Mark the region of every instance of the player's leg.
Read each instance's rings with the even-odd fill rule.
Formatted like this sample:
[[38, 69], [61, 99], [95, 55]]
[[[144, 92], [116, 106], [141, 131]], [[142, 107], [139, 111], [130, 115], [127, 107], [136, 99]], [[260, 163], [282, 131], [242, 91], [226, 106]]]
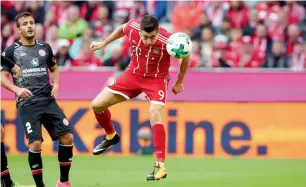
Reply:
[[162, 123], [162, 115], [166, 100], [167, 88], [168, 81], [165, 79], [148, 79], [143, 82], [145, 83], [141, 85], [143, 90], [147, 95], [150, 102], [150, 107], [149, 111], [150, 121], [152, 127], [153, 135], [153, 142], [155, 150], [156, 156], [156, 161], [153, 172], [147, 176], [147, 180], [158, 180], [167, 176], [167, 175], [164, 163], [165, 159], [166, 136], [164, 126]]
[[36, 104], [32, 104], [32, 105], [23, 106], [18, 109], [18, 113], [21, 121], [24, 127], [25, 133], [29, 143], [28, 161], [32, 172], [32, 175], [37, 187], [43, 187], [45, 186], [43, 180], [43, 166], [41, 154], [41, 150], [43, 138], [42, 136], [41, 125], [41, 117], [43, 113], [43, 109]]
[[60, 179], [56, 183], [56, 187], [70, 187], [69, 176], [70, 169], [72, 161], [73, 155], [73, 137], [72, 130], [67, 119], [65, 115], [56, 102], [57, 101], [50, 101], [46, 106], [44, 110], [44, 114], [42, 122], [43, 122], [44, 126], [50, 135], [53, 140], [59, 140], [58, 159], [60, 170]]
[[13, 182], [10, 175], [8, 167], [8, 163], [6, 154], [5, 149], [4, 142], [3, 144], [4, 136], [4, 129], [1, 124], [1, 186], [9, 186], [9, 187], [13, 185]]
[[125, 73], [120, 77], [112, 84], [102, 90], [96, 97], [92, 102], [92, 107], [96, 118], [99, 123], [106, 133], [106, 136], [104, 140], [94, 148], [93, 153], [94, 155], [98, 155], [106, 151], [110, 147], [120, 142], [120, 136], [116, 132], [113, 124], [111, 120], [111, 114], [108, 108], [116, 104], [127, 100], [136, 96], [140, 94], [140, 90], [137, 90], [136, 81], [134, 76], [132, 76], [128, 73]]

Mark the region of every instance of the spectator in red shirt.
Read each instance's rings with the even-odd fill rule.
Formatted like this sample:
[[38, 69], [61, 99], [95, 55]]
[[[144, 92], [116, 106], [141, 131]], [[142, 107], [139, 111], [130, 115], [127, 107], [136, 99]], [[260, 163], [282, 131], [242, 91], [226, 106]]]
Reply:
[[273, 18], [273, 19], [271, 18], [268, 29], [270, 38], [273, 39], [280, 40], [284, 40], [285, 38], [285, 30], [287, 26], [287, 18], [286, 13], [282, 10], [281, 10], [277, 12]]
[[97, 17], [98, 11], [98, 7], [101, 2], [95, 1], [87, 1], [87, 2], [82, 4], [80, 11], [80, 13], [81, 17], [89, 22], [91, 22], [98, 19], [98, 15]]
[[242, 37], [242, 45], [243, 43], [242, 49], [240, 55], [240, 60], [239, 67], [256, 68], [261, 67], [263, 63], [264, 59], [264, 54], [259, 52], [254, 48], [253, 49], [252, 38], [249, 36], [246, 36]]
[[225, 17], [226, 17], [226, 13], [227, 9], [223, 6], [224, 3], [220, 1], [211, 1], [207, 6], [206, 10], [205, 11], [207, 15], [209, 20], [211, 21], [212, 25], [215, 30], [215, 31], [219, 32], [221, 29], [222, 23]]
[[253, 46], [255, 49], [256, 50], [262, 53], [267, 54], [271, 52], [272, 46], [272, 42], [271, 38], [269, 38], [267, 30], [267, 28], [263, 23], [262, 25], [261, 23], [256, 26], [256, 31], [254, 36], [253, 37]]
[[287, 0], [286, 3], [286, 5], [284, 7], [285, 12], [287, 13], [288, 21], [290, 23], [294, 23], [298, 24], [301, 20], [305, 18], [305, 8], [300, 5], [296, 3], [296, 1], [291, 0]]
[[230, 4], [230, 8], [228, 12], [227, 13], [227, 17], [229, 18], [230, 22], [232, 28], [242, 28], [246, 26], [248, 22], [248, 9], [244, 4], [242, 1], [231, 1]]
[[287, 50], [286, 54], [289, 55], [291, 55], [292, 54], [294, 49], [294, 45], [299, 37], [300, 35], [300, 33], [299, 28], [297, 24], [291, 24], [288, 26], [287, 33], [288, 37], [287, 42]]
[[1, 42], [1, 51], [4, 51], [4, 49], [11, 45], [15, 42], [15, 38], [13, 34], [12, 36], [12, 28], [11, 24], [6, 24], [2, 27]]
[[90, 50], [90, 42], [85, 42], [81, 44], [83, 45], [82, 46], [81, 51], [79, 56], [76, 60], [72, 61], [72, 66], [89, 66], [89, 68], [94, 68], [98, 66], [102, 66], [102, 61], [96, 56], [94, 52]]
[[239, 63], [240, 59], [239, 58], [239, 54], [235, 51], [230, 48], [229, 44], [229, 40], [227, 36], [225, 35], [220, 35], [222, 34], [215, 36], [214, 41], [214, 51], [211, 56], [211, 60], [213, 65], [213, 67], [239, 67]]

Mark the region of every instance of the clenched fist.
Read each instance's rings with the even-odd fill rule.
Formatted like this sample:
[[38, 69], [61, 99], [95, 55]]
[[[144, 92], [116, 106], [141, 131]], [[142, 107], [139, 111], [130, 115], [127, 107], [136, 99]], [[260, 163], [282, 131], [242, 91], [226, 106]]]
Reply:
[[103, 42], [92, 42], [90, 46], [90, 49], [93, 51], [100, 49], [103, 49], [101, 48], [105, 47]]

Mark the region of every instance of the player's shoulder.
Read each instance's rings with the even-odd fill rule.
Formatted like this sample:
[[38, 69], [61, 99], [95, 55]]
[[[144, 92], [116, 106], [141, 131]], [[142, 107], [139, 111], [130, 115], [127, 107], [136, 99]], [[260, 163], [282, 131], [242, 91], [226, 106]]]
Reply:
[[127, 22], [127, 26], [131, 27], [137, 30], [140, 30], [140, 20], [136, 19], [132, 19]]
[[160, 26], [159, 32], [159, 36], [160, 36], [167, 39], [171, 36], [171, 33], [166, 30], [165, 28], [161, 27]]
[[47, 42], [40, 40], [36, 40], [36, 45], [45, 47], [49, 47], [50, 46]]
[[14, 43], [10, 45], [6, 48], [4, 50], [2, 53], [2, 56], [7, 57], [13, 55], [13, 54], [15, 50], [16, 49], [21, 46], [21, 44], [17, 42], [14, 42]]

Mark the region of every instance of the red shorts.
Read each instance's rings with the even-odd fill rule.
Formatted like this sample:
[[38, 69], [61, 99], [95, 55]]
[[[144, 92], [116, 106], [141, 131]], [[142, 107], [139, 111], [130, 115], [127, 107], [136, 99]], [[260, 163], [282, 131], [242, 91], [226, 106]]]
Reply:
[[165, 78], [148, 78], [136, 75], [128, 71], [127, 71], [118, 78], [112, 83], [108, 85], [107, 90], [112, 93], [121, 95], [127, 99], [131, 99], [137, 96], [141, 93], [144, 92], [147, 96], [149, 100], [151, 103], [160, 104], [164, 106], [166, 102], [167, 94], [167, 90], [169, 81], [169, 77]]

